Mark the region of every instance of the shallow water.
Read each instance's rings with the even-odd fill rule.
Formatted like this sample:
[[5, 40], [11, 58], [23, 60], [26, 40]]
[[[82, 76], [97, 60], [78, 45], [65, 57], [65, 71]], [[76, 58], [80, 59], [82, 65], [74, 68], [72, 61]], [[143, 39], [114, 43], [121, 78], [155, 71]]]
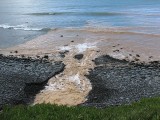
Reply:
[[[4, 1], [0, 1], [0, 48], [10, 47], [18, 44], [23, 43], [32, 38], [38, 35], [45, 33], [50, 29], [56, 28], [77, 27], [94, 27], [94, 28], [111, 30], [115, 31], [120, 30], [124, 30], [132, 32], [139, 32], [147, 34], [160, 34], [160, 1], [158, 0], [120, 0], [122, 1], [116, 0], [70, 0], [66, 2], [63, 0], [40, 0], [36, 1], [32, 0], [24, 0], [26, 1], [18, 0], [6, 0]], [[25, 38], [28, 37], [28, 39]]]

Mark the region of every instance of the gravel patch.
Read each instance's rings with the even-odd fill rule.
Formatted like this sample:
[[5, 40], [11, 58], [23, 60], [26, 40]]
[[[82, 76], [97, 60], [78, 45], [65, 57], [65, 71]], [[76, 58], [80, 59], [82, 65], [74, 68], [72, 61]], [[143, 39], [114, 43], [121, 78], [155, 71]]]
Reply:
[[46, 60], [40, 59], [22, 58], [12, 57], [8, 57], [1, 55], [0, 56], [0, 109], [3, 105], [7, 104], [11, 105], [22, 104], [26, 104], [34, 99], [34, 95], [38, 93], [44, 86], [50, 78], [62, 71], [63, 71], [64, 67], [64, 64], [61, 62], [49, 62]]
[[87, 76], [91, 83], [93, 88], [90, 92], [88, 96], [88, 101], [83, 104], [83, 105], [100, 107], [104, 107], [108, 106], [115, 105], [129, 104], [135, 101], [139, 101], [142, 98], [146, 98], [151, 97], [160, 96], [160, 62], [156, 61], [147, 64], [143, 63], [137, 63], [129, 62], [125, 60], [121, 60], [115, 59], [107, 55], [95, 59], [94, 61], [97, 66], [92, 70], [91, 70]]

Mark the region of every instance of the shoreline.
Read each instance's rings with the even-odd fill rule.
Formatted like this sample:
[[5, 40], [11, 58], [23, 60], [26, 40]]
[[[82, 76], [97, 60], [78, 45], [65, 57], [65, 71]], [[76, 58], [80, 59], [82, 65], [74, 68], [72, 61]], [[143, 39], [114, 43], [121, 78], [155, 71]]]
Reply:
[[[28, 56], [40, 54], [45, 54], [56, 53], [61, 51], [65, 51], [62, 49], [71, 49], [76, 46], [76, 45], [85, 43], [88, 44], [95, 44], [95, 45], [99, 50], [100, 48], [100, 54], [102, 55], [107, 54], [116, 58], [120, 59], [125, 58], [129, 60], [133, 60], [136, 55], [137, 54], [141, 55], [140, 57], [140, 61], [148, 62], [151, 61], [160, 60], [159, 51], [160, 51], [159, 46], [160, 42], [159, 41], [159, 35], [142, 34], [136, 33], [132, 34], [132, 32], [128, 32], [127, 33], [128, 29], [116, 29], [112, 28], [111, 30], [100, 28], [96, 29], [96, 28], [63, 28], [59, 29], [54, 29], [50, 30], [47, 34], [41, 35], [23, 44], [17, 45], [13, 47], [4, 49], [0, 49], [0, 53], [2, 53], [6, 55], [28, 55]], [[14, 54], [14, 53], [17, 49], [19, 53]]]
[[[30, 57], [36, 59], [44, 57], [48, 59], [48, 61], [52, 62], [57, 61], [62, 61], [66, 65], [63, 72], [51, 78], [48, 82], [44, 89], [39, 92], [35, 97], [34, 104], [41, 103], [51, 103], [61, 105], [70, 105], [68, 106], [83, 104], [88, 106], [92, 105], [91, 100], [94, 104], [94, 97], [95, 87], [100, 87], [95, 85], [94, 80], [95, 75], [94, 70], [98, 70], [96, 69], [100, 67], [93, 61], [100, 59], [101, 64], [100, 71], [108, 69], [105, 67], [106, 63], [103, 63], [103, 59], [107, 59], [99, 56], [108, 55], [113, 58], [110, 62], [119, 59], [120, 61], [124, 59], [130, 62], [135, 62], [135, 65], [139, 63], [148, 63], [152, 61], [159, 61], [160, 59], [159, 53], [156, 49], [152, 49], [151, 46], [147, 47], [143, 47], [139, 44], [137, 40], [135, 41], [127, 38], [130, 37], [136, 37], [132, 39], [140, 39], [145, 38], [150, 39], [145, 36], [122, 33], [102, 32], [91, 30], [93, 31], [66, 29], [56, 29], [51, 31], [44, 35], [38, 37], [21, 45], [16, 46], [11, 48], [0, 50], [0, 53], [7, 55], [11, 55], [19, 57], [20, 56]], [[75, 59], [77, 55], [82, 55], [81, 59]], [[117, 64], [114, 66], [109, 66], [116, 70]], [[108, 90], [111, 92], [108, 94], [116, 93], [116, 92]], [[99, 99], [102, 97], [97, 95], [96, 97]], [[152, 40], [153, 38], [157, 39], [157, 36], [153, 36]], [[134, 65], [129, 65], [126, 69]], [[147, 44], [143, 46], [147, 46], [151, 44]], [[99, 79], [100, 81], [104, 82], [99, 78]], [[110, 104], [116, 104], [114, 102]], [[98, 106], [96, 102], [95, 106]], [[107, 81], [106, 78], [104, 81]], [[156, 63], [157, 65], [160, 63]], [[120, 64], [121, 67], [121, 61]]]

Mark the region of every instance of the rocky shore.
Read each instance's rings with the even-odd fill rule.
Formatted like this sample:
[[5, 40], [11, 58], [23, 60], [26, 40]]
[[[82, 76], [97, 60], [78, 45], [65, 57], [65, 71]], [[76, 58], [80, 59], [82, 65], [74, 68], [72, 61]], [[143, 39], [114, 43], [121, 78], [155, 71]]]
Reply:
[[[13, 55], [12, 57], [6, 57], [1, 55], [0, 60], [0, 85], [0, 107], [4, 104], [11, 104], [28, 103], [28, 101], [34, 104], [48, 103], [62, 105], [67, 105], [69, 106], [80, 105], [102, 107], [113, 105], [129, 104], [134, 101], [137, 101], [145, 97], [152, 97], [160, 95], [160, 63], [158, 62], [160, 59], [159, 53], [160, 49], [159, 47], [158, 36], [153, 36], [138, 34], [123, 33], [106, 31], [94, 29], [55, 29], [44, 35], [38, 37], [23, 44], [10, 48], [4, 49], [0, 49], [0, 53], [6, 55], [6, 56]], [[21, 56], [22, 58], [13, 57], [13, 56]], [[26, 56], [29, 56], [33, 58], [24, 58]], [[56, 62], [54, 61], [64, 61], [62, 62]], [[61, 73], [56, 75], [55, 74], [61, 72]], [[63, 68], [65, 63], [65, 69]], [[119, 60], [124, 59], [126, 60]], [[139, 63], [144, 62], [146, 63]]]
[[97, 67], [91, 70], [87, 76], [90, 81], [92, 85], [92, 89], [89, 94], [88, 97], [88, 101], [86, 101], [83, 105], [100, 107], [104, 107], [112, 105], [116, 105], [129, 104], [132, 102], [140, 100], [142, 98], [159, 96], [160, 94], [160, 62], [157, 61], [151, 62], [147, 64], [143, 63], [139, 63], [129, 62], [125, 60], [123, 60], [115, 59], [107, 55], [106, 56], [102, 56], [95, 59], [94, 61]]
[[37, 94], [44, 86], [50, 78], [64, 70], [64, 64], [61, 62], [49, 62], [47, 59], [43, 58], [36, 59], [28, 58], [21, 58], [10, 56], [6, 56], [0, 55], [0, 107], [1, 109], [3, 105], [7, 104], [11, 105], [22, 104], [26, 104], [30, 102], [34, 99], [35, 94]]
[[[90, 80], [92, 85], [92, 89], [87, 97], [87, 101], [80, 105], [87, 106], [93, 106], [102, 108], [107, 106], [116, 105], [129, 104], [139, 100], [146, 97], [155, 97], [160, 95], [160, 62], [156, 61], [148, 63], [139, 63], [141, 62], [136, 63], [133, 61], [122, 60], [116, 59], [108, 55], [97, 57], [94, 61], [96, 67], [90, 70], [88, 75], [85, 76]], [[49, 62], [48, 58], [45, 56], [42, 58], [33, 59], [31, 58], [20, 58], [12, 56], [6, 56], [0, 55], [0, 109], [3, 105], [7, 104], [11, 105], [32, 103], [35, 99], [35, 97], [40, 91], [44, 89], [44, 87], [50, 78], [63, 71], [65, 65], [61, 62]], [[83, 55], [78, 55], [77, 54], [78, 58]]]

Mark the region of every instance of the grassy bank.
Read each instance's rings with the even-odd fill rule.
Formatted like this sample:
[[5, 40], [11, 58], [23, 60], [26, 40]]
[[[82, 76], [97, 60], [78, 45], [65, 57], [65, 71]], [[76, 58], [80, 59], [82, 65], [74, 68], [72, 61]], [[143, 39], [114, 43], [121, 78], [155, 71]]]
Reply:
[[70, 107], [53, 105], [47, 104], [43, 104], [32, 106], [24, 106], [8, 107], [4, 107], [4, 111], [0, 113], [0, 120], [159, 120], [160, 118], [160, 98], [151, 98], [149, 99], [142, 99], [140, 102], [134, 103], [131, 105], [127, 105], [110, 107], [103, 109], [83, 107], [77, 106], [79, 107]]

